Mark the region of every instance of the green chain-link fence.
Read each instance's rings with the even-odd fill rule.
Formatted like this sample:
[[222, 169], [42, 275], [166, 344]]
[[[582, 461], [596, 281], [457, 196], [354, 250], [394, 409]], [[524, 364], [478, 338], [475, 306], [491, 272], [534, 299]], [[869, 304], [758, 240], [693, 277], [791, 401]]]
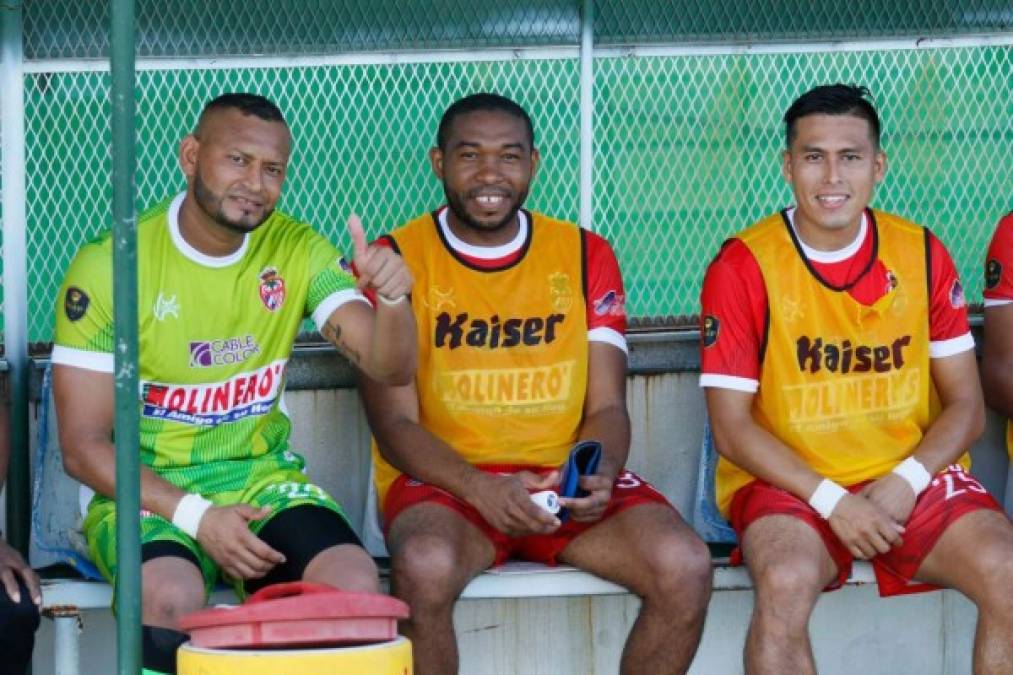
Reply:
[[[884, 119], [884, 141], [891, 167], [875, 203], [932, 227], [952, 251], [973, 302], [981, 298], [980, 263], [992, 226], [1013, 204], [1013, 93], [1011, 43], [917, 49], [888, 45], [865, 51], [813, 51], [804, 41], [929, 37], [1000, 36], [1013, 25], [1013, 3], [994, 1], [852, 2], [744, 3], [727, 0], [671, 3], [638, 1], [596, 3], [594, 98], [594, 228], [613, 241], [624, 269], [631, 313], [640, 324], [672, 325], [696, 313], [702, 271], [724, 237], [792, 200], [777, 170], [783, 136], [779, 117], [793, 98], [812, 85], [837, 80], [870, 86]], [[161, 59], [139, 74], [139, 200], [143, 206], [183, 187], [175, 158], [177, 145], [205, 101], [226, 90], [251, 90], [273, 97], [289, 116], [297, 143], [282, 208], [313, 223], [341, 245], [345, 215], [358, 210], [374, 235], [436, 205], [443, 195], [425, 160], [440, 113], [454, 98], [477, 90], [495, 90], [515, 98], [532, 112], [544, 162], [528, 205], [570, 220], [578, 216], [579, 72], [580, 3], [560, 0], [294, 1], [264, 0], [161, 3], [139, 0], [139, 55]], [[25, 7], [26, 108], [30, 315], [30, 339], [50, 341], [53, 295], [70, 257], [83, 241], [109, 224], [108, 74], [80, 71], [80, 60], [102, 56], [108, 48], [106, 2], [36, 1]], [[336, 65], [326, 55], [365, 51], [407, 52], [416, 63]], [[266, 67], [221, 68], [216, 56], [280, 55]], [[729, 41], [779, 45], [774, 53], [706, 53]], [[700, 55], [663, 55], [656, 46], [701, 44]], [[655, 55], [628, 54], [623, 46], [653, 45]], [[520, 49], [489, 61], [488, 49]], [[448, 56], [444, 49], [470, 50]]]

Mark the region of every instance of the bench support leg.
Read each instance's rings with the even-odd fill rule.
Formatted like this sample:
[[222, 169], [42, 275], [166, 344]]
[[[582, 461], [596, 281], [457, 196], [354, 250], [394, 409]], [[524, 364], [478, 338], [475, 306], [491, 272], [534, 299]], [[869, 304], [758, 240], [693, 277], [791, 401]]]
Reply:
[[54, 675], [78, 675], [80, 662], [79, 643], [82, 626], [81, 614], [78, 608], [74, 606], [65, 605], [47, 608], [43, 613], [54, 621]]

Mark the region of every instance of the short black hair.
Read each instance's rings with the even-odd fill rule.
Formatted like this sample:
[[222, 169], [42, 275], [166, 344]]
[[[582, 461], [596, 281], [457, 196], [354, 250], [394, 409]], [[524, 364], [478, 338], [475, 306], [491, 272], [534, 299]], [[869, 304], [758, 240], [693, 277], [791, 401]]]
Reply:
[[437, 147], [441, 150], [445, 150], [451, 126], [457, 117], [470, 113], [480, 111], [499, 111], [515, 117], [523, 121], [527, 131], [530, 147], [534, 148], [534, 132], [532, 120], [526, 111], [518, 104], [509, 98], [493, 93], [482, 92], [473, 94], [457, 100], [447, 108], [440, 121], [437, 133]]
[[786, 143], [789, 148], [795, 136], [797, 119], [814, 114], [839, 115], [850, 115], [864, 119], [869, 123], [876, 148], [880, 143], [880, 120], [876, 110], [871, 101], [871, 93], [867, 87], [837, 83], [835, 84], [818, 86], [808, 91], [795, 100], [784, 114], [783, 120], [786, 126]]
[[211, 113], [218, 110], [235, 109], [248, 116], [252, 115], [264, 121], [287, 123], [282, 112], [277, 105], [268, 99], [260, 95], [249, 93], [225, 93], [213, 99], [205, 105], [198, 119], [197, 128], [199, 129], [205, 118]]

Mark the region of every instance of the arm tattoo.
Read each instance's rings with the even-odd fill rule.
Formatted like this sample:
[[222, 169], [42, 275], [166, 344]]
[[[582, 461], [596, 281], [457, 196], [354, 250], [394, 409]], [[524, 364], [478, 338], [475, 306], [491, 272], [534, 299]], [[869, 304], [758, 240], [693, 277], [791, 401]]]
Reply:
[[340, 326], [336, 320], [328, 320], [321, 331], [322, 336], [338, 349], [338, 351], [356, 366], [361, 365], [361, 355], [357, 350], [348, 345], [346, 341], [341, 339], [342, 331]]

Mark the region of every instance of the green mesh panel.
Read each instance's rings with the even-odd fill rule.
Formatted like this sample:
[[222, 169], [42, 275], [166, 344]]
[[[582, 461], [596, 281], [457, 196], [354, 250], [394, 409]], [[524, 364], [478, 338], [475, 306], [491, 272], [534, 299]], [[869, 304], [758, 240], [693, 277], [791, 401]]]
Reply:
[[[205, 101], [226, 90], [250, 90], [273, 98], [289, 117], [296, 142], [292, 166], [279, 208], [310, 222], [345, 250], [350, 250], [343, 225], [350, 212], [360, 213], [370, 235], [376, 236], [442, 202], [442, 188], [429, 169], [427, 151], [434, 142], [439, 115], [455, 98], [478, 90], [496, 90], [518, 99], [537, 120], [539, 141], [545, 159], [528, 203], [570, 220], [577, 218], [578, 106], [578, 63], [559, 60], [450, 64], [241, 70], [235, 71], [181, 70], [138, 73], [138, 204], [146, 205], [184, 188], [176, 158], [178, 142], [187, 132]], [[80, 244], [108, 225], [111, 191], [107, 125], [108, 75], [94, 73], [32, 75], [26, 79], [29, 237], [30, 339], [51, 341], [53, 300], [63, 273]]]
[[[839, 80], [869, 85], [884, 118], [884, 145], [891, 161], [875, 204], [932, 227], [952, 251], [972, 302], [981, 301], [980, 262], [997, 217], [1012, 208], [1010, 158], [1013, 154], [1013, 64], [1009, 46], [884, 51], [652, 57], [602, 57], [595, 59], [594, 226], [616, 246], [628, 286], [630, 314], [640, 323], [669, 325], [696, 313], [702, 271], [725, 237], [792, 199], [776, 168], [783, 143], [779, 117], [793, 98], [811, 85]], [[138, 0], [138, 55], [194, 58], [187, 68], [147, 71], [138, 74], [138, 207], [143, 207], [184, 186], [176, 162], [177, 145], [205, 101], [223, 91], [252, 90], [274, 98], [290, 118], [296, 140], [292, 168], [280, 207], [314, 224], [340, 246], [347, 247], [343, 225], [349, 211], [361, 213], [370, 235], [376, 235], [441, 202], [442, 194], [425, 158], [442, 109], [461, 94], [492, 89], [517, 98], [533, 115], [544, 161], [528, 206], [571, 220], [578, 212], [579, 66], [576, 57], [482, 62], [209, 70], [202, 66], [218, 55], [260, 54], [306, 56], [375, 50], [470, 49], [563, 45], [573, 49], [580, 35], [579, 1], [566, 0], [245, 0], [182, 0], [172, 3]], [[51, 341], [53, 297], [68, 260], [81, 243], [109, 225], [108, 75], [97, 73], [32, 73], [25, 78], [30, 340]], [[804, 3], [725, 0], [688, 3], [630, 0], [596, 3], [595, 42], [601, 46], [617, 45], [752, 42], [766, 43], [1008, 33], [1013, 17], [1008, 0], [910, 0], [894, 2], [810, 0]], [[25, 3], [25, 53], [28, 60], [98, 58], [108, 52], [108, 3], [50, 0]]]
[[1013, 205], [1013, 103], [1010, 76], [1013, 58], [1008, 48], [970, 48], [923, 51], [607, 59], [596, 61], [595, 227], [611, 237], [624, 270], [630, 315], [669, 324], [678, 316], [696, 314], [703, 272], [725, 237], [792, 202], [790, 187], [780, 178], [779, 163], [785, 140], [780, 117], [794, 98], [816, 84], [839, 81], [865, 84], [872, 90], [883, 122], [883, 145], [888, 157], [888, 174], [873, 200], [875, 205], [930, 227], [951, 250], [971, 302], [981, 302], [981, 266], [994, 225]]

